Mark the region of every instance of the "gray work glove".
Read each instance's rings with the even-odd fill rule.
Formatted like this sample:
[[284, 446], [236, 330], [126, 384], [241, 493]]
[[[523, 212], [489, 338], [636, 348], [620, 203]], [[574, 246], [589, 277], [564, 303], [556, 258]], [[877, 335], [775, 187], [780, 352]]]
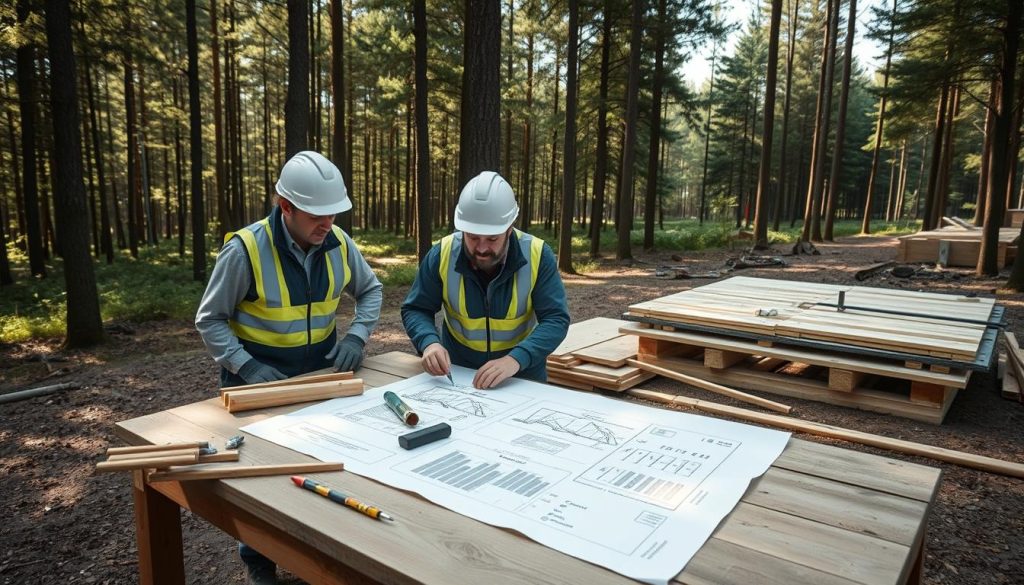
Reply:
[[354, 334], [347, 334], [344, 338], [340, 339], [336, 345], [325, 357], [328, 360], [334, 360], [334, 367], [336, 371], [353, 371], [359, 368], [363, 359], [363, 349], [366, 342]]
[[237, 372], [240, 377], [248, 384], [252, 384], [276, 381], [285, 379], [289, 377], [272, 367], [264, 364], [254, 359], [250, 359]]

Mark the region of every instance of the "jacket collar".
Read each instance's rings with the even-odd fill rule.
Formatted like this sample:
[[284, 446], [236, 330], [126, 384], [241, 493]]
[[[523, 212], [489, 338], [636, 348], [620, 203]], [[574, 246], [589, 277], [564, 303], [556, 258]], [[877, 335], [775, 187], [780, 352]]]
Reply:
[[[281, 252], [291, 255], [289, 248], [290, 235], [285, 233], [287, 230], [284, 224], [283, 215], [282, 211], [279, 205], [275, 205], [272, 210], [268, 218], [275, 247]], [[323, 243], [319, 248], [318, 253], [325, 253], [340, 246], [340, 240], [336, 237], [333, 228], [327, 235]]]

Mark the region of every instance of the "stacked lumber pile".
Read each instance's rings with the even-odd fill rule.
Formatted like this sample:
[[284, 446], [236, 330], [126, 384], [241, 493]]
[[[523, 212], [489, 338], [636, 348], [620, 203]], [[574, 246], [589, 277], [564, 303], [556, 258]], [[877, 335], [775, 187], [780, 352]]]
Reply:
[[[897, 261], [905, 263], [917, 263], [922, 262], [935, 263], [941, 266], [975, 267], [979, 259], [982, 239], [982, 230], [968, 229], [961, 225], [952, 225], [941, 229], [920, 232], [900, 237]], [[1011, 265], [1017, 253], [1017, 241], [1021, 229], [1017, 228], [1001, 228], [997, 250], [999, 266]]]
[[587, 321], [571, 324], [566, 338], [547, 359], [548, 376], [551, 383], [581, 390], [592, 391], [596, 389], [624, 391], [654, 376], [626, 362], [637, 355], [637, 340], [635, 336], [620, 334], [619, 328], [626, 325], [627, 321], [605, 318], [596, 318]]
[[221, 390], [221, 397], [224, 407], [231, 413], [334, 398], [358, 395], [363, 393], [363, 380], [353, 377], [353, 372], [340, 372], [328, 374], [296, 378], [272, 382], [225, 388]]
[[[631, 321], [618, 331], [638, 337], [638, 361], [718, 384], [797, 397], [897, 415], [940, 424], [958, 391], [966, 387], [972, 371], [986, 369], [990, 363], [979, 350], [994, 344], [995, 332], [987, 325], [995, 307], [993, 300], [954, 295], [742, 277], [732, 278], [631, 306], [624, 317]], [[944, 320], [949, 316], [972, 322]], [[838, 310], [840, 291], [844, 310]]]
[[184, 443], [108, 448], [106, 461], [96, 464], [96, 472], [128, 471], [146, 469], [166, 469], [173, 466], [184, 466], [205, 463], [239, 461], [238, 451], [218, 453], [205, 442]]
[[1000, 355], [1000, 371], [1002, 381], [1001, 390], [1001, 397], [1023, 403], [1020, 381], [1024, 380], [1024, 354], [1014, 334], [1007, 331], [1004, 336], [1005, 348], [1005, 355]]

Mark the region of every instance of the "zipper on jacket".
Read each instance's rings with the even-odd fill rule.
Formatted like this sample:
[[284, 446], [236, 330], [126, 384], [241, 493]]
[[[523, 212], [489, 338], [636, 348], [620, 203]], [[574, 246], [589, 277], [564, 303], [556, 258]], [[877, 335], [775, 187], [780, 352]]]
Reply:
[[491, 338], [490, 317], [490, 313], [489, 309], [490, 305], [491, 283], [488, 283], [485, 292], [484, 300], [485, 318], [486, 341], [487, 353], [486, 358], [488, 362], [491, 358]]

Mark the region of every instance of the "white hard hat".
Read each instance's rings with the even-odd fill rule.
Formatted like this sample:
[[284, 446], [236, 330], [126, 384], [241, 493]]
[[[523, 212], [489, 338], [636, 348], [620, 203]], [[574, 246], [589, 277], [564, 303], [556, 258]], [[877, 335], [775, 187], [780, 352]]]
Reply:
[[311, 151], [301, 151], [290, 158], [282, 169], [276, 187], [277, 194], [287, 199], [299, 209], [313, 215], [320, 216], [333, 215], [352, 209], [352, 204], [347, 195], [347, 191], [342, 174], [335, 164], [317, 152]]
[[512, 188], [498, 173], [491, 171], [484, 171], [469, 181], [461, 192], [455, 212], [454, 224], [456, 229], [476, 235], [496, 235], [504, 233], [515, 221], [519, 211]]

